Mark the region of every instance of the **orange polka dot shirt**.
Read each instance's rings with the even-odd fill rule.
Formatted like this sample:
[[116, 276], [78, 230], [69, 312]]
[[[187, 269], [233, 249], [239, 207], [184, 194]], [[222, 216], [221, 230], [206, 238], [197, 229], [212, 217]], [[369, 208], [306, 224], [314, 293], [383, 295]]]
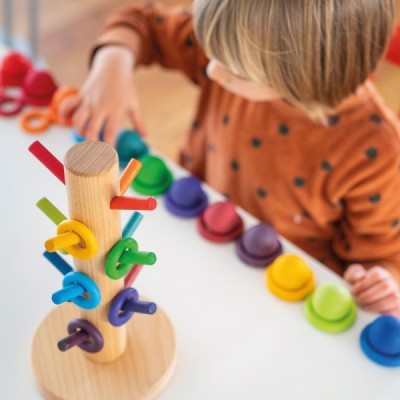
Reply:
[[323, 126], [312, 121], [301, 111], [282, 101], [252, 102], [228, 92], [216, 83], [208, 79], [205, 72], [208, 60], [196, 40], [193, 30], [191, 12], [181, 7], [167, 8], [161, 4], [148, 2], [134, 5], [118, 12], [109, 19], [95, 44], [93, 52], [101, 46], [112, 44], [127, 46], [135, 53], [138, 65], [157, 63], [164, 67], [180, 70], [200, 89], [197, 111], [180, 155], [180, 162], [185, 168], [261, 220], [271, 222], [282, 235], [340, 274], [350, 263], [359, 262], [367, 266], [381, 265], [390, 270], [400, 283], [400, 151], [399, 128], [396, 120], [384, 106], [371, 83], [366, 84], [357, 94], [345, 100], [329, 120], [329, 126]]

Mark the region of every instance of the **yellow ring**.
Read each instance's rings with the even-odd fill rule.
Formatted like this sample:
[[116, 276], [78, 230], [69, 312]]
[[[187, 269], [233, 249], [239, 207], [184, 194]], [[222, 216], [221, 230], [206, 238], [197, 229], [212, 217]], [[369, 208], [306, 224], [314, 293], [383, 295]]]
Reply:
[[[75, 220], [64, 220], [58, 225], [57, 230], [57, 234], [59, 235], [64, 233], [73, 232], [79, 236], [82, 241], [78, 245], [70, 246], [64, 249], [73, 256], [80, 259], [88, 259], [93, 257], [96, 253], [98, 249], [98, 245], [96, 237], [88, 227], [80, 222]], [[80, 247], [83, 243], [84, 247]]]

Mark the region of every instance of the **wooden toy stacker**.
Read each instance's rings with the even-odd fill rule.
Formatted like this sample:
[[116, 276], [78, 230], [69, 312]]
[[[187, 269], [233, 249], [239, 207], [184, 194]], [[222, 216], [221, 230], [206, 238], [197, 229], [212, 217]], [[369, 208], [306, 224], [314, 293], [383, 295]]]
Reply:
[[[63, 249], [73, 255], [74, 269], [66, 267], [64, 274], [63, 288], [53, 295], [53, 302], [63, 303], [47, 315], [38, 328], [34, 336], [32, 346], [32, 364], [36, 380], [42, 394], [49, 399], [97, 400], [106, 399], [151, 399], [159, 394], [172, 376], [176, 361], [176, 347], [174, 330], [166, 314], [160, 309], [152, 316], [140, 314], [139, 307], [155, 305], [134, 299], [128, 300], [133, 307], [130, 312], [136, 311], [134, 321], [114, 327], [110, 322], [110, 309], [116, 298], [124, 289], [124, 279], [111, 279], [104, 269], [112, 250], [121, 239], [121, 219], [119, 209], [150, 209], [155, 207], [155, 200], [122, 196], [140, 168], [140, 163], [133, 159], [119, 179], [118, 157], [116, 151], [110, 146], [101, 142], [83, 142], [72, 147], [65, 156], [64, 165], [42, 146], [38, 141], [30, 145], [30, 151], [66, 186], [70, 220], [58, 223], [57, 235], [46, 242], [46, 248], [51, 252]], [[132, 260], [143, 260], [150, 255], [129, 247], [122, 249], [121, 256], [115, 266], [115, 272], [122, 266], [133, 265]], [[127, 313], [122, 303], [113, 318], [118, 319]], [[99, 337], [86, 331], [87, 326], [97, 332]], [[83, 308], [75, 305], [80, 302], [84, 303]], [[91, 288], [85, 287], [87, 279]], [[102, 338], [102, 344], [97, 343]]]

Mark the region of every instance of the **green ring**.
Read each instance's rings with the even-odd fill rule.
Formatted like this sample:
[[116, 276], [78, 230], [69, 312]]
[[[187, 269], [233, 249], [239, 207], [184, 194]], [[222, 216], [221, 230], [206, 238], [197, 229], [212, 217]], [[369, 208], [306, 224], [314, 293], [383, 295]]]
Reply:
[[108, 255], [105, 263], [105, 267], [106, 273], [109, 278], [116, 280], [121, 278], [125, 276], [131, 269], [133, 265], [130, 263], [120, 263], [119, 259], [124, 252], [129, 250], [137, 252], [138, 248], [138, 244], [134, 239], [130, 238], [126, 238], [118, 241], [113, 247], [110, 251]]

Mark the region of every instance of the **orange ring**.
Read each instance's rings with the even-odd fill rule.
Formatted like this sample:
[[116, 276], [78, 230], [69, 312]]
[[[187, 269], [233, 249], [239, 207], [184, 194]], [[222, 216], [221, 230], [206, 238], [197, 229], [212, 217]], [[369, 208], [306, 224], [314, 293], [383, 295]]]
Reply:
[[50, 107], [50, 109], [52, 113], [55, 117], [56, 122], [61, 125], [68, 126], [72, 124], [71, 118], [67, 118], [69, 119], [63, 124], [60, 122], [58, 114], [59, 110], [59, 107], [61, 103], [65, 98], [76, 95], [80, 92], [77, 88], [70, 86], [62, 86], [57, 90], [53, 96], [52, 101]]
[[[49, 112], [45, 112], [38, 110], [31, 110], [24, 113], [21, 117], [20, 122], [22, 129], [30, 133], [37, 133], [45, 131], [50, 125], [54, 120], [54, 116]], [[38, 120], [38, 124], [31, 124], [30, 120]]]

